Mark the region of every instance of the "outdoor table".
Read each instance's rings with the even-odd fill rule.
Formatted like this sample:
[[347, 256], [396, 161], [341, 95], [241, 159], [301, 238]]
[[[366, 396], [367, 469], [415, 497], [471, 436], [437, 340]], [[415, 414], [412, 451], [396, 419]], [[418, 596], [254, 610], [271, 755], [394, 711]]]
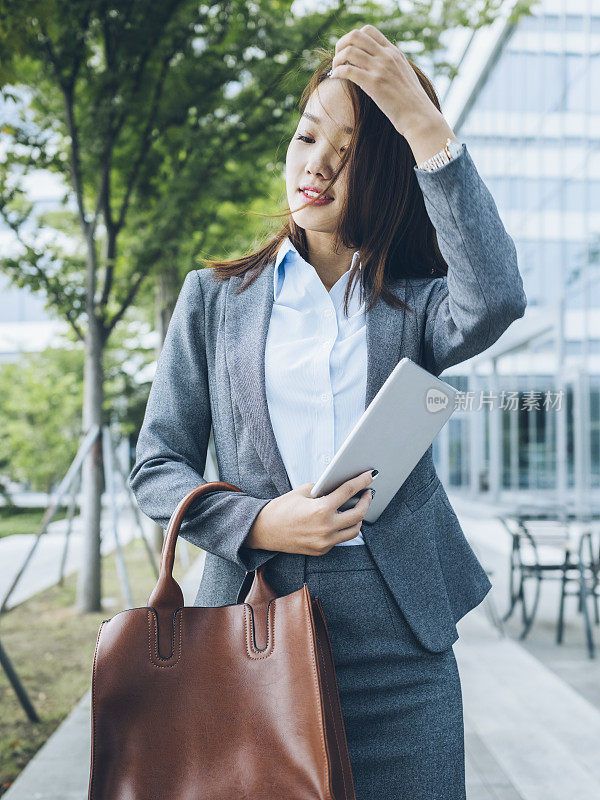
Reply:
[[[561, 590], [557, 622], [557, 643], [562, 643], [564, 623], [564, 605], [566, 596], [578, 595], [578, 611], [583, 614], [589, 658], [595, 658], [595, 649], [588, 604], [590, 597], [594, 605], [594, 622], [600, 625], [600, 617], [598, 604], [600, 561], [600, 518], [590, 515], [584, 519], [568, 508], [548, 506], [544, 509], [521, 506], [512, 513], [497, 516], [512, 538], [509, 568], [509, 607], [502, 620], [506, 621], [520, 603], [523, 626], [519, 638], [524, 639], [531, 629], [539, 603], [542, 580], [561, 580]], [[570, 593], [568, 588], [571, 583], [576, 583], [576, 589]]]

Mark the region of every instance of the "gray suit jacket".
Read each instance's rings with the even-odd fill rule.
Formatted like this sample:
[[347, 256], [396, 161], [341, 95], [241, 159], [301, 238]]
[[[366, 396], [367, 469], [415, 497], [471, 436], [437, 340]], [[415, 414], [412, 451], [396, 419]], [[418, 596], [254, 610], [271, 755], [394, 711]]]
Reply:
[[[272, 559], [267, 569], [277, 570], [282, 553], [245, 547], [243, 542], [260, 510], [271, 499], [292, 489], [273, 431], [267, 407], [264, 378], [264, 350], [273, 301], [273, 260], [249, 288], [237, 294], [242, 277], [217, 282], [210, 268], [191, 271], [185, 278], [158, 363], [137, 445], [136, 461], [129, 479], [142, 512], [165, 528], [176, 506], [186, 493], [203, 482], [211, 422], [220, 479], [240, 487], [244, 492], [213, 492], [199, 499], [186, 516], [180, 534], [206, 551], [206, 562], [195, 605], [217, 606], [235, 603], [246, 572]], [[515, 319], [523, 316], [527, 302], [513, 244], [499, 217], [496, 206], [463, 143], [462, 152], [438, 172], [415, 169], [428, 214], [436, 230], [440, 249], [448, 264], [448, 276], [431, 279], [399, 279], [389, 287], [416, 311], [415, 315], [391, 308], [381, 299], [366, 316], [368, 358], [365, 408], [370, 402], [401, 357], [407, 356], [434, 374], [487, 349]], [[458, 637], [456, 622], [483, 599], [492, 584], [467, 541], [433, 465], [430, 446], [375, 524], [363, 523], [364, 540], [405, 617], [422, 645], [433, 652], [449, 648]], [[301, 588], [305, 556], [298, 554], [285, 562], [297, 572], [287, 577], [289, 584]]]

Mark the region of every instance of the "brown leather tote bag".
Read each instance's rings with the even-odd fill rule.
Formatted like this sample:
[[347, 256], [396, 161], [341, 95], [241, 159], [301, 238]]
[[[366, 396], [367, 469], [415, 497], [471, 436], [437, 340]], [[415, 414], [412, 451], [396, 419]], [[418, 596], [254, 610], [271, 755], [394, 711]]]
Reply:
[[92, 670], [92, 741], [88, 800], [356, 800], [331, 648], [320, 600], [310, 597], [307, 585], [285, 596], [277, 596], [265, 579], [263, 566], [247, 574], [236, 604], [219, 607], [185, 607], [182, 591], [172, 575], [176, 543], [181, 522], [190, 504], [207, 491], [242, 490], [228, 482], [214, 481], [197, 486], [182, 499], [170, 519], [163, 545], [159, 578], [146, 606], [124, 610], [100, 624]]

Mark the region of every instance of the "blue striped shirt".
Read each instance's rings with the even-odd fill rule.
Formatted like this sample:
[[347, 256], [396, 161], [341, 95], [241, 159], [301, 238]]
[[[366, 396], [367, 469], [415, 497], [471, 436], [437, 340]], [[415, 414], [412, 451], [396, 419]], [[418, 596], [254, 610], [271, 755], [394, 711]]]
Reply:
[[[287, 236], [277, 252], [273, 281], [273, 303], [265, 349], [265, 381], [267, 404], [276, 440], [293, 489], [302, 484], [316, 482], [364, 411], [365, 406], [367, 358], [365, 302], [359, 304], [359, 284], [355, 283], [349, 304], [349, 317], [344, 316], [343, 301], [350, 271], [359, 255], [356, 251], [347, 270], [328, 292], [313, 266], [301, 257]], [[364, 540], [360, 532], [354, 539], [339, 544], [348, 545], [364, 544]]]

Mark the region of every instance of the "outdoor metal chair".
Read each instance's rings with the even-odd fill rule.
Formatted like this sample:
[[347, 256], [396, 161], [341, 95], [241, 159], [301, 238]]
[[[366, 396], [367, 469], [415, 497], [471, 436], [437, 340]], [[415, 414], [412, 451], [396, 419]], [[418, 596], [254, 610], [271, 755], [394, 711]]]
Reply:
[[[596, 656], [588, 605], [589, 598], [594, 602], [595, 624], [600, 624], [598, 603], [599, 593], [600, 548], [597, 524], [590, 520], [581, 521], [573, 511], [562, 506], [548, 506], [543, 509], [521, 506], [512, 514], [497, 516], [512, 538], [509, 574], [509, 607], [503, 618], [505, 622], [520, 603], [523, 626], [519, 639], [524, 639], [530, 630], [536, 615], [543, 580], [561, 580], [561, 585], [556, 640], [559, 645], [563, 639], [565, 597], [578, 595], [578, 612], [583, 614], [588, 652], [591, 659]], [[573, 582], [577, 585], [575, 591], [568, 591]]]

